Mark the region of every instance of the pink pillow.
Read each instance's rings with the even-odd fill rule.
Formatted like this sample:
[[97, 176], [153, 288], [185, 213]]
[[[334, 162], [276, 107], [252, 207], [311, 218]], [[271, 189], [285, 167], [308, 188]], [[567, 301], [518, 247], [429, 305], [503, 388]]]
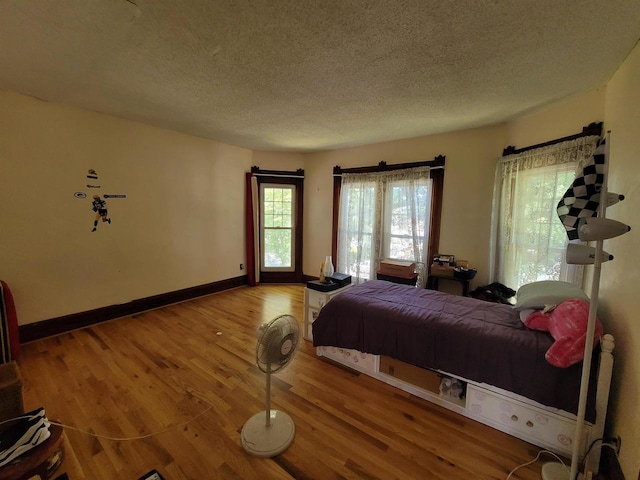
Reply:
[[[524, 321], [525, 326], [535, 330], [548, 331], [555, 341], [545, 354], [546, 360], [552, 365], [563, 368], [568, 367], [583, 360], [589, 311], [589, 303], [582, 299], [573, 298], [564, 301], [547, 313], [537, 310], [529, 315]], [[595, 347], [603, 335], [603, 326], [596, 317], [596, 321], [593, 346]]]

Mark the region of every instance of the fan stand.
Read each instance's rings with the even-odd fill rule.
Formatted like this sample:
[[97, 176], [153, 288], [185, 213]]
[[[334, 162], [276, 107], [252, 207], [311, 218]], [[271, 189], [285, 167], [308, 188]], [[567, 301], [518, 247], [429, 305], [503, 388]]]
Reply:
[[295, 430], [295, 425], [291, 417], [287, 414], [281, 411], [275, 410], [271, 410], [270, 406], [271, 400], [270, 392], [271, 382], [271, 367], [268, 363], [266, 375], [266, 407], [265, 411], [260, 412], [251, 417], [244, 425], [241, 432], [241, 440], [244, 450], [248, 453], [257, 457], [267, 458], [275, 456], [281, 453], [287, 449], [293, 441]]
[[[570, 476], [570, 468], [560, 463], [552, 462], [547, 463], [543, 464], [541, 472], [542, 480], [569, 480]], [[583, 480], [584, 478], [583, 473], [578, 473], [576, 479], [577, 480]]]

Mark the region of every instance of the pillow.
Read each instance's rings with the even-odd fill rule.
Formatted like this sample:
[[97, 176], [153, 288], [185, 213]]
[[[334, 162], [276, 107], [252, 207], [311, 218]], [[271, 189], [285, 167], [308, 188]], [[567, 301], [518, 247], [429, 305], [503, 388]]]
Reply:
[[539, 311], [538, 310], [530, 308], [526, 308], [519, 311], [520, 320], [524, 323], [526, 322], [526, 318], [531, 314], [537, 311]]
[[572, 298], [576, 298], [584, 300], [588, 302], [589, 298], [581, 289], [571, 283], [559, 281], [545, 280], [526, 284], [520, 287], [517, 291], [515, 309], [519, 310], [532, 309], [544, 309], [546, 305], [557, 305], [566, 300]]

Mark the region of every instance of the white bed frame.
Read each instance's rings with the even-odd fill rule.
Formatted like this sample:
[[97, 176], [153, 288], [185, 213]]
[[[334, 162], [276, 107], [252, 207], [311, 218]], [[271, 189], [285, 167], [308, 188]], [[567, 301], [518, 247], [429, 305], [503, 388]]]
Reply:
[[[381, 371], [380, 356], [334, 347], [317, 347], [317, 355], [330, 359], [352, 369], [370, 376], [431, 402], [543, 448], [570, 458], [572, 453], [576, 421], [576, 415], [558, 409], [545, 406], [522, 396], [485, 384], [479, 383], [444, 372], [436, 372], [437, 376], [458, 379], [466, 384], [466, 398], [448, 397], [435, 388], [429, 389], [418, 386], [400, 378]], [[601, 351], [598, 371], [596, 401], [596, 418], [594, 423], [585, 422], [583, 433], [584, 442], [580, 449], [581, 459], [593, 441], [603, 437], [613, 365], [614, 336], [607, 334], [601, 341]], [[589, 469], [597, 474], [600, 461], [600, 448], [595, 448], [589, 453], [588, 464]], [[431, 370], [422, 369], [426, 375], [435, 375]]]

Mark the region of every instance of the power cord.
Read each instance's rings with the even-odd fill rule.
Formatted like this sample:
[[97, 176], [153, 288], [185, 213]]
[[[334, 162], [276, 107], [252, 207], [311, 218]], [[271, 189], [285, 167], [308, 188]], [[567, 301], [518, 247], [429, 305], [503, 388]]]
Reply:
[[[101, 439], [116, 441], [127, 441], [143, 439], [162, 434], [185, 426], [189, 424], [215, 407], [211, 404], [210, 406], [187, 421], [177, 425], [167, 428], [163, 430], [144, 435], [132, 437], [114, 437], [98, 434], [80, 429], [76, 427], [60, 423], [46, 419], [49, 424], [58, 426], [67, 429], [72, 430]], [[20, 416], [11, 418], [0, 422], [0, 426], [6, 423], [30, 417], [26, 415], [22, 415]]]
[[563, 461], [559, 456], [552, 452], [547, 450], [540, 450], [534, 459], [530, 461], [520, 465], [516, 467], [507, 475], [506, 480], [509, 480], [514, 473], [518, 470], [534, 463], [539, 459], [542, 454], [546, 454], [550, 455], [560, 462], [564, 466], [566, 466]]
[[[183, 427], [191, 423], [214, 408], [214, 406], [201, 394], [197, 394], [188, 387], [184, 389], [189, 395], [199, 399], [204, 403], [209, 405], [208, 407], [188, 420], [177, 425], [158, 431], [143, 435], [131, 437], [116, 437], [98, 434], [72, 426], [46, 419], [49, 424], [58, 426], [62, 428], [71, 430], [97, 438], [112, 441], [128, 441], [141, 440], [169, 432]], [[250, 370], [239, 375], [237, 374], [232, 375], [238, 380], [237, 386], [244, 383], [248, 374], [249, 376]], [[25, 414], [17, 417], [11, 418], [0, 422], [0, 426], [6, 423], [25, 418], [29, 418]], [[232, 387], [219, 399], [223, 400], [232, 392]]]
[[114, 437], [98, 434], [67, 425], [49, 420], [49, 423], [66, 429], [72, 430], [101, 439], [116, 441], [131, 441], [144, 439], [155, 436], [172, 431], [185, 426], [189, 424], [212, 409], [213, 405], [210, 406], [187, 421], [169, 428], [159, 431], [140, 436], [130, 437]]
[[[618, 437], [603, 437], [592, 441], [582, 459], [580, 463], [580, 466], [583, 470], [586, 465], [588, 457], [592, 452], [593, 448], [601, 449], [605, 447], [611, 448], [616, 456], [617, 457], [619, 453], [621, 445], [621, 439], [618, 435]], [[596, 446], [597, 442], [601, 442], [600, 444]]]
[[[594, 447], [598, 449], [605, 447], [611, 448], [618, 457], [621, 445], [621, 438], [619, 437], [604, 437], [592, 441], [580, 463], [581, 470], [585, 468], [586, 462]], [[514, 473], [521, 468], [525, 467], [534, 463], [538, 460], [543, 453], [551, 455], [564, 466], [566, 466], [560, 457], [551, 451], [542, 450], [541, 449], [533, 460], [517, 466], [510, 472], [505, 480], [509, 480]], [[600, 444], [596, 446], [597, 442], [601, 442]]]
[[[98, 434], [60, 423], [48, 420], [51, 424], [67, 429], [73, 430], [83, 434], [89, 435], [101, 439], [113, 441], [129, 441], [145, 439], [179, 429], [189, 424], [214, 408], [214, 406], [201, 394], [196, 394], [189, 388], [184, 389], [189, 395], [199, 399], [204, 403], [209, 404], [207, 408], [183, 423], [162, 430], [139, 436], [129, 437], [115, 437]], [[233, 375], [238, 381], [237, 385], [244, 383], [249, 372], [246, 372], [240, 375], [236, 374]], [[231, 393], [232, 389], [229, 389], [219, 400], [223, 400]]]

